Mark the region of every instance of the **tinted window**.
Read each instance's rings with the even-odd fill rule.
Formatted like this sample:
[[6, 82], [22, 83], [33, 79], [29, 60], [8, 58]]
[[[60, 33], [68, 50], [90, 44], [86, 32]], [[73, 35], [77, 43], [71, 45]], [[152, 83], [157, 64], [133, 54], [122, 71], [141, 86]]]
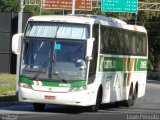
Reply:
[[113, 28], [106, 26], [101, 26], [101, 49], [100, 53], [103, 54], [109, 54], [126, 55], [135, 55], [146, 56], [147, 54], [147, 38], [145, 33], [136, 32], [117, 28]]

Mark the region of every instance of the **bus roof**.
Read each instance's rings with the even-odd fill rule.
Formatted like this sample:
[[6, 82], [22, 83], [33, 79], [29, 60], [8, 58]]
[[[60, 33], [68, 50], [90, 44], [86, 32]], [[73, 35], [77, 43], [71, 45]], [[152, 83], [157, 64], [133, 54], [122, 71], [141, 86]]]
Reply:
[[73, 15], [75, 16], [71, 15], [46, 15], [42, 16], [34, 16], [29, 19], [29, 21], [38, 21], [55, 22], [61, 22], [72, 23], [89, 24], [99, 24], [113, 27], [125, 29], [135, 31], [141, 32], [145, 32], [145, 33], [147, 32], [145, 28], [143, 26], [131, 25], [126, 23], [126, 22], [119, 19], [108, 17], [96, 15]]

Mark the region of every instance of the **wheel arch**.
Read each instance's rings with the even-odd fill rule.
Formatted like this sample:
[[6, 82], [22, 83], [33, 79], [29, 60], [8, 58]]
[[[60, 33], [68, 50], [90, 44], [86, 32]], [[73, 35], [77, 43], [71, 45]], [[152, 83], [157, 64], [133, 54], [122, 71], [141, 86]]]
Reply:
[[104, 85], [100, 84], [97, 90], [96, 96], [96, 100], [99, 93], [101, 94], [101, 102], [102, 104], [103, 96], [103, 86]]

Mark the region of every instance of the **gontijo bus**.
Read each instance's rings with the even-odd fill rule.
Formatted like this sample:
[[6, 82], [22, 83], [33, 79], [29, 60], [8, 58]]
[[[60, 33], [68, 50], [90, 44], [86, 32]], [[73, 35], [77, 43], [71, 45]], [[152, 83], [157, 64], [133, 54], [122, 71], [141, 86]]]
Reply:
[[24, 33], [19, 33], [13, 36], [12, 47], [12, 51], [20, 56], [18, 66], [19, 73], [18, 74], [18, 84], [17, 88], [18, 92], [18, 97], [20, 102], [28, 102], [33, 103], [34, 110], [42, 110], [45, 108], [45, 104], [59, 104], [79, 106], [90, 106], [92, 111], [97, 111], [100, 105], [104, 103], [117, 102], [123, 101], [126, 106], [132, 106], [136, 98], [142, 97], [145, 93], [147, 67], [148, 49], [147, 32], [145, 28], [141, 26], [130, 25], [123, 21], [118, 19], [108, 17], [92, 15], [77, 15], [73, 16], [69, 15], [54, 15], [50, 16], [36, 16], [29, 19]]

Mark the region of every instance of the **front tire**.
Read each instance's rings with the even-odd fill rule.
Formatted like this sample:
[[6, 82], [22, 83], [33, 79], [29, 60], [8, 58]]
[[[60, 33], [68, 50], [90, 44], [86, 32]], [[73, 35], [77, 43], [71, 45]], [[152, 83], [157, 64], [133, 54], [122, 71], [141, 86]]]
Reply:
[[101, 105], [102, 101], [102, 89], [100, 89], [97, 94], [96, 103], [96, 104], [91, 106], [91, 112], [98, 112], [99, 109]]
[[44, 111], [45, 107], [45, 104], [39, 103], [33, 103], [34, 110], [37, 111], [41, 112]]

